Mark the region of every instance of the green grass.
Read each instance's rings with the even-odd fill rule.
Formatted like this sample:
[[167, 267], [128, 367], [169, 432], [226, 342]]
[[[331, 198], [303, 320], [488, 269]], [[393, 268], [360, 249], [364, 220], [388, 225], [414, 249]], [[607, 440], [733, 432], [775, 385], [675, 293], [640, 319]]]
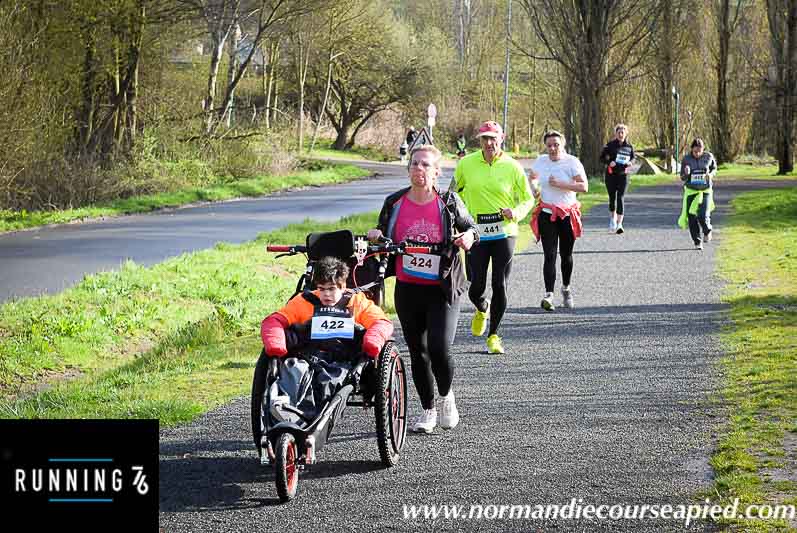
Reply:
[[255, 178], [239, 180], [211, 187], [185, 189], [170, 193], [163, 193], [118, 200], [110, 203], [82, 208], [54, 211], [18, 211], [0, 210], [0, 232], [17, 230], [51, 224], [65, 223], [85, 219], [146, 212], [163, 208], [181, 206], [197, 202], [226, 200], [241, 197], [254, 197], [285, 189], [311, 185], [342, 183], [367, 175], [367, 171], [354, 166], [334, 164], [320, 165], [314, 162], [311, 168], [283, 176], [260, 176]]
[[374, 147], [355, 146], [348, 150], [337, 150], [332, 147], [333, 141], [329, 139], [321, 139], [316, 142], [314, 150], [309, 154], [313, 157], [331, 159], [367, 160], [388, 162], [398, 160], [398, 146], [394, 154], [387, 153]]
[[261, 348], [258, 325], [264, 316], [283, 305], [290, 295], [305, 265], [302, 256], [277, 260], [265, 251], [265, 243], [302, 243], [308, 230], [321, 231], [345, 227], [361, 233], [375, 225], [376, 212], [325, 224], [308, 221], [260, 236], [256, 241], [241, 245], [219, 244], [213, 249], [177, 257], [148, 269], [129, 262], [119, 271], [88, 276], [80, 284], [57, 295], [13, 301], [0, 306], [0, 417], [43, 418], [95, 417], [100, 418], [159, 418], [164, 426], [187, 422], [200, 414], [249, 391], [254, 364]]
[[761, 179], [768, 180], [793, 180], [797, 175], [797, 171], [781, 176], [777, 175], [777, 165], [762, 165], [732, 164], [721, 164], [718, 169], [717, 176], [718, 180], [752, 179], [755, 180]]
[[[797, 432], [797, 187], [744, 193], [733, 200], [733, 213], [724, 223], [719, 256], [719, 270], [728, 283], [723, 299], [731, 305], [730, 324], [723, 332], [722, 340], [727, 356], [722, 363], [727, 382], [721, 394], [728, 411], [729, 419], [711, 461], [716, 473], [715, 488], [725, 504], [738, 497], [743, 504], [781, 503], [797, 505], [797, 482], [794, 478]], [[777, 521], [722, 523], [733, 528], [764, 531], [785, 530], [787, 524]], [[792, 474], [784, 479], [781, 470]], [[787, 450], [787, 434], [792, 445]]]

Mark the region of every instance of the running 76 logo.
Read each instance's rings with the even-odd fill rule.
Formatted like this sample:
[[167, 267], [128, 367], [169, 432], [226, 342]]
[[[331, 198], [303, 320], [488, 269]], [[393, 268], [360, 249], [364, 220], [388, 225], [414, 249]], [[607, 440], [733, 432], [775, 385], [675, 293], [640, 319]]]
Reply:
[[139, 494], [143, 495], [147, 494], [149, 490], [149, 486], [146, 480], [146, 476], [143, 471], [143, 466], [132, 466], [132, 470], [135, 472], [135, 476], [133, 482], [132, 482], [136, 489]]

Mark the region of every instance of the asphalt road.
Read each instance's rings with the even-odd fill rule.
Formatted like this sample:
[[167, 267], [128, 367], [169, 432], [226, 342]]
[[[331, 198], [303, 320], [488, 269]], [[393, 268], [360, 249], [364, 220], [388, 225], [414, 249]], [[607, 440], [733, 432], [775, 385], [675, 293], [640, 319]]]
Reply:
[[87, 274], [117, 269], [128, 259], [147, 266], [184, 253], [209, 248], [219, 242], [238, 243], [254, 239], [259, 233], [276, 229], [309, 217], [319, 220], [336, 220], [342, 216], [380, 209], [385, 197], [407, 183], [406, 168], [395, 164], [357, 163], [374, 172], [375, 176], [336, 186], [314, 187], [258, 198], [205, 204], [147, 214], [118, 217], [84, 223], [59, 225], [0, 235], [0, 303], [10, 299], [58, 292], [77, 283]]
[[[733, 193], [746, 187], [742, 184], [724, 184], [717, 190], [716, 237], [703, 253], [695, 251], [687, 232], [674, 226], [681, 202], [680, 188], [673, 186], [638, 189], [627, 198], [626, 235], [618, 236], [606, 233], [606, 206], [597, 206], [585, 219], [585, 236], [577, 242], [573, 285], [577, 308], [546, 313], [538, 307], [543, 291], [541, 246], [535, 245], [516, 256], [511, 282], [509, 307], [500, 331], [507, 353], [501, 356], [487, 354], [483, 338], [473, 338], [468, 331], [473, 306], [465, 302], [453, 351], [457, 366], [454, 387], [462, 420], [457, 428], [428, 435], [410, 435], [399, 465], [387, 470], [380, 467], [372, 413], [350, 409], [319, 456], [320, 462], [302, 475], [297, 500], [279, 505], [272, 470], [259, 464], [251, 443], [248, 396], [209, 413], [190, 425], [161, 431], [160, 454], [160, 519], [162, 531], [445, 531], [462, 530], [495, 531], [651, 531], [684, 530], [684, 524], [676, 520], [542, 520], [404, 519], [404, 505], [484, 505], [568, 504], [575, 497], [584, 505], [699, 503], [694, 496], [712, 485], [712, 472], [708, 462], [722, 412], [711, 400], [718, 387], [719, 332], [726, 308], [720, 301], [721, 281], [714, 276], [715, 248], [722, 238], [722, 216]], [[415, 416], [421, 408], [411, 385], [410, 414]]]

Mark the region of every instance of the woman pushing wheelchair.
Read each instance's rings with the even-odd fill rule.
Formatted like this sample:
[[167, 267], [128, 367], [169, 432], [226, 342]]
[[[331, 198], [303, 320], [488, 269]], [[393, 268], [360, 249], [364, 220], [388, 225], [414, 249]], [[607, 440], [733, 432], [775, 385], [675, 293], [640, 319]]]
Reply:
[[413, 379], [424, 410], [411, 427], [414, 432], [432, 433], [438, 422], [438, 413], [435, 404], [435, 382], [441, 399], [440, 427], [450, 430], [459, 423], [459, 415], [451, 388], [454, 368], [450, 353], [459, 314], [459, 298], [468, 289], [459, 249], [468, 250], [479, 240], [477, 227], [460, 197], [454, 191], [438, 192], [437, 183], [440, 172], [441, 151], [430, 145], [422, 145], [412, 150], [408, 171], [411, 185], [387, 197], [379, 216], [378, 227], [368, 232], [368, 238], [373, 241], [383, 237], [432, 246], [431, 253], [399, 256], [388, 266], [397, 276], [394, 299], [403, 334], [411, 357]]

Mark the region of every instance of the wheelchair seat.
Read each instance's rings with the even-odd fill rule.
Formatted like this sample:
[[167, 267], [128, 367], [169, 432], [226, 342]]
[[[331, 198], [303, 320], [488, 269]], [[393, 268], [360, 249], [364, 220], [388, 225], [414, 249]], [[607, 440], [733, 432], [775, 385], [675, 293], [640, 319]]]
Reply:
[[312, 233], [308, 234], [306, 238], [306, 242], [308, 258], [313, 261], [318, 260], [326, 256], [331, 256], [342, 260], [347, 261], [354, 255], [355, 251], [354, 236], [350, 230], [337, 230], [339, 231]]

